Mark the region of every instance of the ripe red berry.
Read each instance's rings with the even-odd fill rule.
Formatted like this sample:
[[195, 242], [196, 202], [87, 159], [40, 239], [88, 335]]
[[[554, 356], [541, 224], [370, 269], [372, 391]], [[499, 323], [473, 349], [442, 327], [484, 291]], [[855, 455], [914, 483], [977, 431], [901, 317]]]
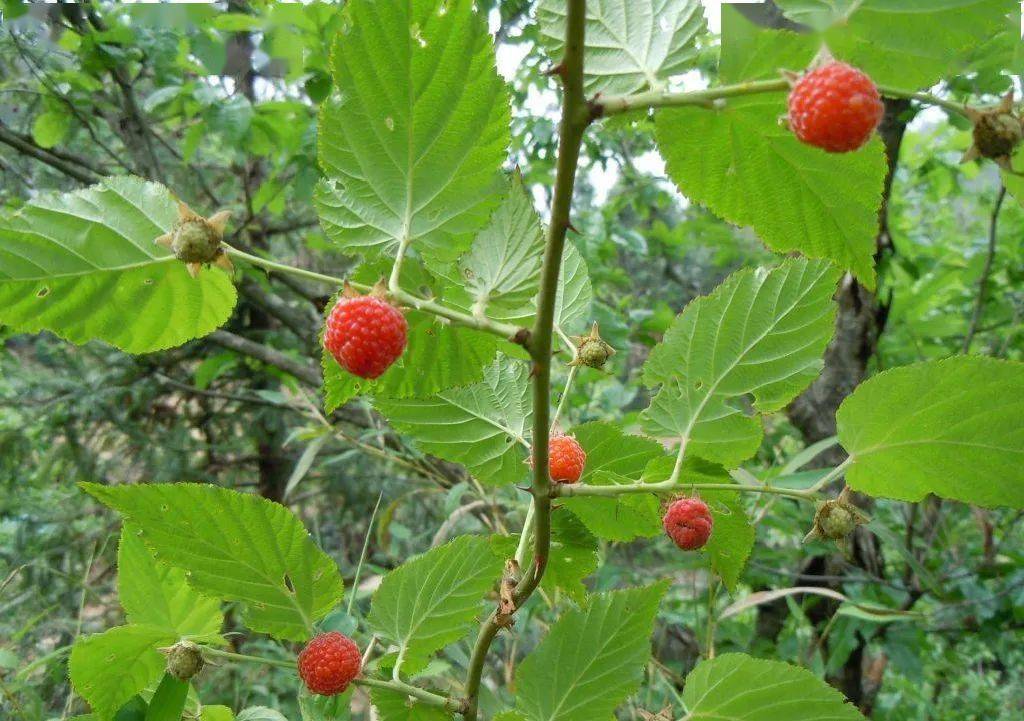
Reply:
[[400, 311], [385, 300], [374, 295], [347, 297], [342, 295], [328, 316], [324, 338], [324, 346], [344, 369], [357, 376], [367, 379], [374, 379], [383, 374], [403, 352], [406, 346], [408, 326], [406, 320]]
[[361, 654], [353, 640], [338, 632], [335, 631], [319, 635], [312, 639], [298, 655], [298, 673], [311, 693], [330, 696], [342, 693], [359, 674], [361, 669]]
[[663, 517], [663, 526], [665, 531], [678, 547], [684, 550], [695, 550], [703, 547], [707, 542], [712, 532], [713, 520], [707, 505], [698, 498], [679, 498], [669, 505]]
[[788, 118], [791, 129], [802, 142], [833, 152], [845, 152], [858, 149], [867, 142], [880, 121], [884, 111], [879, 92], [872, 79], [856, 68], [841, 62], [832, 62], [806, 74], [796, 82], [788, 98]]
[[552, 437], [549, 441], [549, 459], [548, 464], [550, 477], [554, 482], [572, 484], [578, 482], [582, 474], [586, 461], [586, 454], [576, 439], [571, 436], [560, 435]]

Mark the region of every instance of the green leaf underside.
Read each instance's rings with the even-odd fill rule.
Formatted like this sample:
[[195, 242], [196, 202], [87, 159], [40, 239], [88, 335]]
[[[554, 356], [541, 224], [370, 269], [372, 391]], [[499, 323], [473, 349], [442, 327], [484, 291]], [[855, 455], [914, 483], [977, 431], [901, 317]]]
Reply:
[[464, 536], [409, 560], [386, 575], [372, 599], [369, 622], [376, 632], [400, 646], [400, 657], [414, 668], [426, 662], [430, 655], [467, 634], [483, 607], [483, 596], [494, 586], [502, 571], [503, 561], [491, 552], [488, 539], [478, 536]]
[[484, 18], [474, 11], [472, 0], [413, 0], [397, 3], [351, 0], [345, 8], [347, 22], [333, 48], [333, 73], [342, 99], [324, 104], [319, 123], [319, 160], [329, 180], [319, 185], [315, 201], [325, 232], [346, 251], [371, 257], [392, 252], [400, 241], [411, 240], [422, 254], [454, 260], [489, 216], [500, 193], [500, 171], [509, 143], [510, 110], [505, 84], [496, 73], [494, 51]]
[[585, 261], [580, 253], [571, 242], [566, 242], [555, 300], [555, 326], [566, 333], [580, 333], [589, 321], [593, 297], [592, 287]]
[[523, 660], [516, 673], [516, 708], [527, 721], [591, 721], [611, 718], [616, 707], [638, 689], [651, 651], [651, 636], [660, 601], [668, 586], [665, 581], [646, 587], [592, 595], [583, 609], [565, 611], [544, 640]]
[[480, 308], [491, 318], [508, 322], [527, 322], [535, 313], [535, 300], [538, 292], [544, 241], [540, 220], [519, 175], [510, 182], [507, 197], [494, 213], [489, 223], [477, 234], [469, 251], [459, 260], [457, 277], [446, 294], [446, 302], [467, 311]]
[[118, 595], [129, 622], [160, 628], [178, 637], [203, 638], [217, 637], [223, 622], [219, 600], [198, 594], [187, 582], [185, 571], [159, 562], [141, 540], [140, 532], [129, 524], [124, 524], [118, 554]]
[[[686, 72], [694, 66], [698, 53], [695, 40], [705, 29], [703, 10], [700, 0], [595, 0], [586, 4], [584, 81], [586, 94], [626, 94], [643, 89], [662, 86], [668, 77]], [[541, 41], [553, 63], [561, 62], [566, 34], [566, 9], [564, 0], [542, 0], [537, 9]]]
[[426, 400], [402, 400], [376, 399], [375, 406], [398, 431], [412, 438], [419, 450], [462, 465], [483, 484], [494, 485], [512, 483], [525, 477], [528, 471], [524, 463], [527, 457], [525, 439], [529, 432], [532, 416], [528, 365], [500, 355], [496, 362], [484, 370], [482, 382], [462, 388], [452, 388]]
[[[632, 483], [639, 480], [649, 462], [663, 454], [662, 446], [652, 439], [627, 434], [612, 424], [593, 422], [574, 428], [571, 432], [587, 453], [587, 461], [580, 482], [584, 484], [603, 485]], [[624, 541], [656, 535], [660, 529], [660, 504], [655, 497], [645, 494], [628, 494], [615, 497], [568, 497], [559, 501], [583, 522], [590, 532], [605, 540]]]
[[837, 412], [838, 438], [854, 461], [845, 474], [849, 487], [872, 495], [917, 502], [929, 493], [985, 507], [1006, 506], [1024, 509], [1024, 387], [1024, 367], [1022, 363], [970, 356], [914, 364], [884, 372], [859, 385]]
[[304, 640], [310, 637], [313, 623], [328, 613], [341, 598], [343, 590], [340, 575], [334, 561], [315, 545], [300, 520], [287, 509], [266, 499], [208, 485], [186, 483], [113, 486], [83, 483], [81, 488], [120, 513], [143, 532], [142, 538], [160, 561], [186, 570], [189, 583], [198, 591], [218, 598], [243, 602], [245, 624], [253, 630], [286, 640]]
[[702, 662], [687, 676], [683, 697], [690, 721], [831, 721], [862, 721], [863, 717], [854, 706], [846, 702], [842, 694], [805, 669], [781, 662], [756, 659], [743, 654], [729, 653]]
[[21, 332], [50, 331], [76, 344], [99, 339], [129, 353], [145, 353], [173, 347], [210, 332], [225, 322], [235, 306], [236, 294], [230, 277], [218, 269], [203, 269], [197, 279], [190, 277], [185, 266], [153, 241], [170, 230], [177, 218], [176, 202], [166, 188], [128, 176], [105, 178], [101, 183], [72, 193], [37, 197], [12, 216], [0, 217], [0, 321]]
[[770, 270], [741, 270], [727, 278], [715, 291], [690, 303], [668, 329], [662, 342], [653, 349], [643, 368], [643, 382], [649, 386], [662, 386], [643, 415], [644, 429], [655, 435], [676, 438], [687, 445], [687, 453], [728, 465], [736, 464], [754, 454], [761, 443], [762, 431], [759, 419], [745, 414], [740, 401], [750, 396], [754, 410], [764, 413], [779, 410], [811, 383], [821, 370], [823, 353], [833, 333], [835, 306], [831, 301], [839, 273], [826, 262], [791, 259]]
[[77, 693], [87, 700], [100, 721], [110, 721], [122, 705], [157, 679], [164, 670], [166, 659], [157, 649], [175, 641], [175, 636], [162, 629], [149, 626], [130, 625], [112, 628], [102, 633], [79, 637], [73, 646], [69, 664], [71, 681]]
[[778, 252], [797, 251], [810, 258], [826, 258], [854, 274], [866, 287], [875, 287], [874, 258], [878, 211], [886, 166], [882, 142], [876, 137], [855, 153], [834, 154], [803, 144], [777, 120], [785, 111], [784, 94], [751, 95], [730, 100], [723, 109], [711, 110], [693, 107], [663, 108], [656, 113], [656, 137], [669, 173], [684, 195], [732, 223], [752, 227], [767, 246]]
[[407, 347], [401, 357], [379, 378], [372, 380], [362, 379], [342, 369], [333, 356], [324, 349], [322, 353], [324, 404], [328, 414], [355, 397], [366, 393], [390, 398], [424, 398], [444, 389], [475, 382], [481, 379], [484, 369], [493, 359], [498, 346], [498, 339], [491, 335], [455, 326], [427, 313], [408, 310], [405, 314], [409, 326]]
[[386, 689], [374, 688], [371, 693], [371, 701], [378, 713], [379, 721], [451, 721], [452, 714], [441, 709], [427, 705], [423, 703], [411, 702], [407, 696]]
[[826, 4], [818, 0], [779, 0], [778, 4], [789, 17], [817, 28], [826, 28], [822, 38], [836, 57], [860, 67], [878, 83], [911, 89], [926, 88], [949, 76], [966, 72], [972, 52], [1004, 27], [1007, 15], [1021, 12], [1017, 0], [834, 0]]
[[729, 592], [733, 594], [755, 543], [755, 530], [746, 512], [739, 492], [716, 490], [702, 490], [697, 495], [708, 505], [713, 521], [713, 530], [704, 549], [712, 570], [719, 575]]
[[[582, 604], [586, 598], [586, 588], [581, 581], [596, 571], [598, 566], [597, 543], [595, 538], [568, 509], [554, 507], [551, 513], [551, 544], [547, 568], [541, 582], [541, 588], [552, 596], [556, 590], [564, 591], [576, 604]], [[505, 536], [492, 536], [491, 541], [497, 555], [504, 558], [513, 558], [518, 545], [519, 535]], [[529, 544], [522, 563], [523, 568], [529, 568], [533, 562], [533, 545]]]

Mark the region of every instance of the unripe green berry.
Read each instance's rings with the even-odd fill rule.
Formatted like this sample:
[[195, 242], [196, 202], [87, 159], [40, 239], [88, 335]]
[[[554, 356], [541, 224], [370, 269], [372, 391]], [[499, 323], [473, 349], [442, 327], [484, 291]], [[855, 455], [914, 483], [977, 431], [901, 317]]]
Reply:
[[1020, 119], [1010, 114], [1000, 113], [986, 113], [979, 119], [974, 128], [973, 137], [979, 152], [983, 157], [994, 158], [1009, 156], [1020, 141], [1024, 132]]
[[823, 536], [833, 540], [838, 540], [844, 538], [854, 531], [857, 525], [856, 517], [847, 509], [833, 501], [825, 504], [819, 512], [817, 521]]
[[203, 219], [196, 219], [182, 222], [176, 225], [172, 237], [171, 248], [176, 258], [187, 263], [211, 263], [217, 260], [220, 251], [222, 236], [219, 232]]
[[612, 349], [605, 343], [599, 339], [594, 340], [586, 340], [578, 349], [578, 358], [581, 363], [589, 367], [599, 369], [603, 367], [612, 353]]
[[187, 681], [194, 677], [204, 667], [204, 661], [199, 647], [192, 642], [183, 640], [163, 651], [167, 654], [166, 672], [172, 676], [182, 681]]

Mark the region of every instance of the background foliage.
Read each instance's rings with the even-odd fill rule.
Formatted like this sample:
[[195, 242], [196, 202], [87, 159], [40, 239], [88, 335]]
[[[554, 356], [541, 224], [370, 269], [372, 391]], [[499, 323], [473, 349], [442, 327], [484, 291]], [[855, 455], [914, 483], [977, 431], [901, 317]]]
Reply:
[[[478, 378], [456, 366], [430, 370], [465, 386], [430, 401], [396, 401], [379, 416], [320, 354], [316, 336], [328, 297], [323, 285], [244, 267], [237, 272], [238, 304], [224, 328], [169, 352], [131, 357], [97, 341], [75, 347], [52, 335], [24, 336], [4, 327], [0, 400], [0, 713], [18, 719], [65, 718], [87, 710], [66, 682], [71, 644], [80, 636], [107, 630], [149, 639], [187, 622], [209, 631], [209, 617], [161, 618], [141, 613], [150, 603], [117, 586], [116, 559], [136, 553], [116, 518], [82, 495], [75, 482], [197, 481], [255, 493], [294, 510], [341, 571], [306, 608], [332, 607], [343, 579], [347, 596], [328, 623], [347, 632], [366, 614], [382, 573], [462, 532], [514, 532], [523, 522], [517, 490], [478, 482], [475, 477], [512, 480], [526, 454], [522, 447], [449, 449], [446, 433], [412, 443], [390, 429], [430, 417], [455, 423], [473, 395], [527, 388], [498, 363]], [[970, 351], [999, 359], [1023, 360], [1024, 213], [993, 165], [957, 164], [971, 134], [960, 116], [910, 101], [887, 101], [887, 118], [872, 148], [827, 174], [797, 148], [781, 166], [773, 149], [788, 147], [781, 128], [731, 151], [724, 136], [776, 111], [750, 98], [729, 109], [728, 125], [711, 124], [703, 108], [678, 109], [658, 119], [610, 120], [586, 137], [568, 261], [589, 270], [561, 306], [567, 333], [581, 330], [588, 296], [605, 338], [619, 350], [607, 375], [584, 368], [566, 403], [563, 423], [607, 454], [591, 453], [588, 483], [638, 477], [658, 450], [638, 446], [623, 460], [622, 439], [600, 421], [637, 424], [659, 381], [644, 361], [688, 301], [712, 291], [730, 272], [767, 262], [771, 253], [801, 245], [787, 233], [794, 204], [826, 180], [828, 192], [870, 195], [884, 184], [886, 207], [875, 244], [849, 248], [850, 265], [867, 287], [841, 285], [838, 336], [812, 394], [765, 404], [766, 435], [747, 471], [810, 486], [835, 462], [833, 405], [867, 374]], [[543, 718], [555, 679], [520, 658], [543, 638], [536, 659], [561, 657], [558, 648], [625, 603], [647, 604], [662, 588], [597, 594], [586, 612], [572, 610], [587, 590], [603, 592], [669, 578], [660, 613], [635, 618], [654, 630], [655, 659], [620, 713], [633, 720], [676, 699], [688, 671], [737, 662], [730, 650], [795, 664], [826, 678], [876, 719], [1016, 719], [1023, 709], [1024, 567], [1020, 511], [974, 508], [929, 497], [920, 505], [878, 500], [848, 559], [827, 544], [799, 545], [810, 523], [806, 507], [781, 499], [749, 507], [763, 517], [744, 573], [732, 578], [727, 560], [715, 559], [728, 590], [711, 580], [700, 557], [682, 556], [657, 536], [657, 509], [626, 499], [554, 516], [560, 547], [539, 602], [523, 610], [515, 634], [499, 641], [482, 700], [487, 714], [508, 706], [502, 687], [513, 681], [522, 718]], [[232, 2], [217, 5], [25, 6], [7, 1], [0, 30], [0, 225], [12, 234], [18, 208], [46, 227], [52, 191], [73, 191], [106, 176], [130, 173], [166, 184], [206, 215], [226, 206], [234, 212], [230, 243], [246, 251], [345, 277], [355, 264], [346, 249], [379, 245], [380, 239], [319, 225], [315, 213], [346, 173], [328, 159], [368, 139], [317, 135], [317, 113], [334, 114], [331, 45], [343, 24], [338, 5]], [[504, 158], [502, 138], [479, 163], [517, 167], [525, 195], [513, 193], [495, 234], [521, 234], [523, 264], [534, 262], [538, 230], [516, 220], [528, 198], [546, 209], [554, 172], [556, 94], [535, 17], [558, 3], [477, 2], [488, 21], [457, 34], [471, 48], [493, 33], [505, 83], [468, 87], [467, 105], [509, 95], [512, 157]], [[884, 83], [935, 88], [946, 99], [992, 102], [1022, 79], [1017, 29], [1008, 24], [960, 63], [929, 54], [934, 46], [961, 46], [978, 31], [952, 3], [925, 23], [871, 2], [836, 42]], [[200, 676], [203, 719], [215, 719], [215, 706], [270, 708], [290, 719], [317, 717], [287, 668], [223, 665]], [[141, 295], [135, 303], [153, 322], [155, 338], [139, 339], [102, 313], [103, 298], [134, 278], [96, 284], [96, 326], [114, 347], [175, 345], [189, 291], [220, 299], [226, 316], [235, 290], [213, 273], [198, 287], [180, 269], [181, 290], [166, 298]], [[782, 183], [771, 199], [729, 185], [690, 196], [748, 229], [728, 224], [678, 194], [653, 150], [656, 137], [669, 147], [665, 160], [684, 191], [695, 157], [725, 167], [738, 158], [763, 175], [811, 165], [809, 180]], [[693, 53], [647, 58], [659, 75], [693, 62], [693, 83], [767, 77], [778, 68], [740, 62], [688, 13], [673, 17], [679, 37], [693, 37]], [[290, 631], [238, 600], [226, 606], [224, 642], [249, 653], [290, 660], [292, 648], [239, 629]], [[421, 677], [435, 677], [468, 661], [468, 640], [426, 664], [426, 656], [446, 642], [426, 634], [410, 646], [422, 652]], [[890, 48], [870, 47], [860, 38], [875, 22], [901, 28], [902, 51], [921, 50], [910, 70]], [[841, 243], [851, 224], [816, 210], [805, 237]], [[174, 218], [170, 198], [141, 196], [134, 201], [162, 231]], [[794, 21], [826, 25], [822, 3], [776, 2]], [[407, 634], [401, 609], [375, 605], [368, 627]], [[502, 422], [523, 434], [530, 406], [511, 392]], [[495, 306], [507, 320], [520, 319], [529, 288], [514, 288]], [[0, 290], [8, 323], [41, 327], [46, 317], [18, 313], [15, 294]], [[785, 51], [798, 68], [814, 53], [805, 37], [793, 35]], [[1019, 418], [978, 415], [995, 433], [1016, 431]], [[475, 135], [507, 127], [501, 114], [476, 119]], [[624, 700], [642, 679], [618, 678], [609, 699]], [[1003, 469], [978, 466], [978, 481], [998, 489]], [[620, 77], [614, 93], [642, 88], [643, 72]], [[489, 242], [451, 227], [451, 247]], [[497, 570], [452, 568], [459, 578], [495, 578]], [[621, 543], [598, 542], [590, 532], [611, 524]], [[701, 711], [700, 683], [689, 683], [683, 701]], [[369, 719], [368, 698], [355, 691], [355, 716]], [[495, 353], [486, 337], [465, 366]], [[748, 19], [726, 9], [722, 25], [743, 28]], [[673, 119], [696, 131], [673, 139]], [[569, 631], [545, 632], [567, 612]], [[61, 288], [53, 287], [52, 312], [61, 314]], [[327, 411], [317, 395], [322, 375], [327, 382]], [[426, 283], [412, 267], [405, 288]], [[806, 588], [842, 592], [843, 603]], [[738, 57], [758, 58], [754, 39]], [[447, 188], [449, 204], [461, 197], [458, 184]], [[403, 703], [374, 692], [378, 705]], [[993, 403], [1012, 391], [992, 387]], [[460, 460], [474, 475], [433, 453]], [[257, 709], [248, 718], [279, 718]]]

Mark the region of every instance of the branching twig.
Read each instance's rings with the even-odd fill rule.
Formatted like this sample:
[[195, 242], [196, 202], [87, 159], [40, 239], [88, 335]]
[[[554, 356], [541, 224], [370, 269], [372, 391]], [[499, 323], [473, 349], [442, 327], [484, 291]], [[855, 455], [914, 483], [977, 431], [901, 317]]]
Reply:
[[[548, 450], [551, 388], [550, 379], [555, 302], [563, 250], [570, 223], [570, 210], [583, 135], [593, 116], [583, 94], [583, 54], [586, 0], [567, 0], [565, 53], [560, 66], [563, 85], [562, 110], [559, 132], [559, 146], [554, 194], [543, 262], [536, 320], [527, 346], [533, 361], [533, 482], [531, 488], [533, 508], [534, 559], [530, 568], [526, 569], [513, 594], [512, 602], [517, 607], [527, 600], [537, 587], [546, 569], [550, 543], [551, 486], [548, 469]], [[466, 686], [467, 705], [464, 715], [465, 721], [476, 721], [479, 689], [485, 659], [496, 634], [508, 622], [495, 611], [482, 625], [469, 663]]]
[[[595, 98], [593, 102], [597, 111], [602, 115], [612, 115], [645, 108], [694, 106], [712, 108], [717, 107], [716, 101], [753, 94], [789, 91], [789, 81], [783, 78], [765, 80], [752, 81], [687, 92], [672, 92], [660, 90], [649, 91], [627, 95], [611, 96]], [[922, 103], [941, 107], [947, 111], [961, 115], [966, 115], [963, 105], [930, 94], [880, 85], [879, 90], [881, 94], [888, 97], [912, 99]]]
[[978, 291], [967, 333], [964, 338], [961, 352], [965, 354], [969, 353], [972, 342], [977, 332], [982, 315], [996, 249], [998, 223], [998, 219], [1007, 191], [1005, 185], [1001, 184], [990, 217], [987, 251], [985, 262], [978, 284]]
[[10, 146], [25, 155], [33, 158], [59, 171], [65, 175], [86, 184], [96, 183], [99, 178], [90, 171], [72, 164], [58, 157], [49, 151], [30, 142], [0, 124], [0, 142]]
[[281, 369], [313, 387], [319, 387], [322, 381], [320, 372], [315, 366], [306, 364], [277, 350], [221, 329], [209, 334], [208, 339], [224, 347]]

